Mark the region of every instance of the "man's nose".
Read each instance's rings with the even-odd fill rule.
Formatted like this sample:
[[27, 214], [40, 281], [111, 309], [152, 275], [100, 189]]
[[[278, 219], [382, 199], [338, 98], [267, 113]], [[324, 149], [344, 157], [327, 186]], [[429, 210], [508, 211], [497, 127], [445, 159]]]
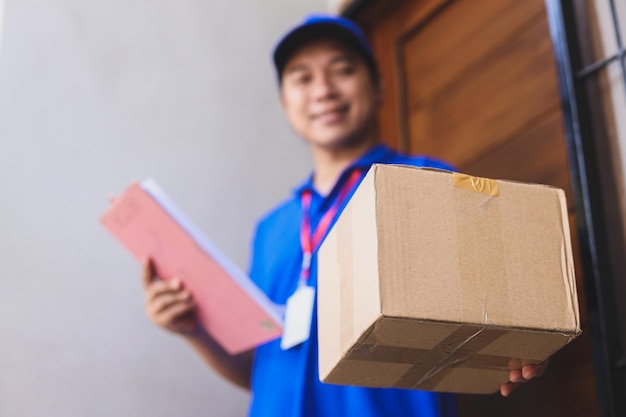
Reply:
[[319, 77], [315, 77], [313, 85], [313, 98], [317, 100], [321, 100], [336, 97], [337, 93], [337, 89], [334, 81], [330, 75], [325, 73], [318, 76]]

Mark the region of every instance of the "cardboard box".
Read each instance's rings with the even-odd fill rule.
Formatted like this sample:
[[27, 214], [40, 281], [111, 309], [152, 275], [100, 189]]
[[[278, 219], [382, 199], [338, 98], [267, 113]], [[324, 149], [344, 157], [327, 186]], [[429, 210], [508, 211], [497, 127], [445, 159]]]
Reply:
[[323, 243], [318, 256], [319, 369], [321, 381], [329, 383], [376, 387], [392, 387], [463, 393], [494, 393], [508, 380], [509, 369], [543, 361], [580, 334], [578, 306], [565, 195], [562, 190], [548, 186], [478, 178], [450, 172], [391, 165], [373, 165]]

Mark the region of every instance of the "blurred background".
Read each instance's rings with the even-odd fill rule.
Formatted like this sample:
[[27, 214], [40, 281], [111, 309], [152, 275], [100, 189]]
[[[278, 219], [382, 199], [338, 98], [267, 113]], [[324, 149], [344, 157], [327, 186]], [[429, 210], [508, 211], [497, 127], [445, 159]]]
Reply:
[[247, 267], [251, 235], [256, 219], [291, 192], [292, 188], [308, 174], [311, 166], [306, 145], [290, 131], [279, 107], [276, 79], [269, 55], [276, 39], [307, 12], [327, 10], [326, 0], [273, 1], [121, 0], [5, 0], [0, 57], [0, 416], [14, 417], [53, 416], [243, 416], [247, 411], [248, 395], [217, 378], [185, 343], [151, 325], [144, 314], [139, 265], [98, 222], [108, 203], [107, 196], [121, 192], [130, 181], [154, 177], [196, 224], [245, 271]]
[[575, 253], [583, 335], [552, 359], [545, 377], [520, 389], [510, 400], [492, 396], [460, 396], [461, 416], [625, 416], [626, 368], [626, 304], [620, 302], [626, 294], [626, 185], [626, 69], [625, 58], [626, 2], [622, 0], [303, 0], [295, 1], [131, 0], [0, 0], [0, 417], [201, 416], [245, 416], [249, 394], [218, 379], [182, 341], [152, 326], [144, 315], [138, 263], [98, 224], [110, 196], [121, 192], [131, 181], [153, 177], [212, 240], [244, 270], [255, 220], [287, 195], [312, 169], [306, 145], [291, 132], [281, 112], [270, 54], [276, 39], [308, 12], [336, 11], [356, 20], [368, 34], [380, 61], [385, 101], [378, 115], [382, 141], [404, 151], [442, 157], [470, 174], [555, 185], [567, 191]]

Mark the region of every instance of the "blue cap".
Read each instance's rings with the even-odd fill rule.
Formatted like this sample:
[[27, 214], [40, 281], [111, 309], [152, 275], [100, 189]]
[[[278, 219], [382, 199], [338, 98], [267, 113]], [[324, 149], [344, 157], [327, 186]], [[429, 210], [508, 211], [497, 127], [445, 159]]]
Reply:
[[378, 80], [378, 71], [376, 61], [371, 46], [360, 28], [353, 22], [345, 18], [324, 14], [312, 14], [305, 17], [301, 23], [288, 31], [280, 40], [276, 46], [273, 53], [273, 58], [278, 80], [282, 80], [282, 72], [287, 62], [302, 45], [312, 40], [323, 38], [330, 38], [338, 40], [346, 44], [351, 47], [360, 54], [367, 64], [374, 79]]

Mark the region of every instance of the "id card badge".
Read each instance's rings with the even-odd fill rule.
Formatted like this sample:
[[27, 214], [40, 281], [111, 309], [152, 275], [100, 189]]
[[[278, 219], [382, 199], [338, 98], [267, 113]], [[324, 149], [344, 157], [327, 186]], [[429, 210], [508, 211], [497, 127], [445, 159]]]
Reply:
[[301, 285], [287, 301], [285, 313], [284, 330], [281, 342], [281, 349], [287, 350], [307, 340], [310, 335], [314, 302], [315, 290], [313, 287], [306, 285]]

